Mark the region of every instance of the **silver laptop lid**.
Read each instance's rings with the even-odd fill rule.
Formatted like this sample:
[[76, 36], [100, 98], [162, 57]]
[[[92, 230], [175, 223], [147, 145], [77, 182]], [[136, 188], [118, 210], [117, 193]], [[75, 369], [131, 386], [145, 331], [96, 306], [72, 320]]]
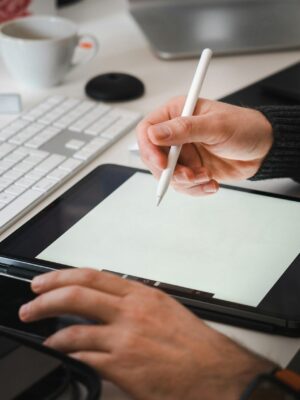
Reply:
[[130, 12], [148, 39], [155, 53], [161, 58], [168, 59], [191, 57], [198, 56], [205, 47], [210, 47], [216, 55], [222, 55], [255, 52], [260, 52], [300, 48], [300, 0], [294, 0], [163, 0], [129, 0]]

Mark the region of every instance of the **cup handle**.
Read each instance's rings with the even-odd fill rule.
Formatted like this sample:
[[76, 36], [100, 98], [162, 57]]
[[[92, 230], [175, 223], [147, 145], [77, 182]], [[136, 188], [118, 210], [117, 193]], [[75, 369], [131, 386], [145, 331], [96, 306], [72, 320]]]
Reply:
[[71, 69], [77, 68], [77, 67], [88, 63], [98, 54], [99, 48], [99, 43], [97, 39], [93, 36], [89, 34], [83, 34], [78, 36], [78, 46], [79, 48], [87, 50], [88, 54], [87, 57], [83, 57], [83, 58], [75, 62], [71, 62]]

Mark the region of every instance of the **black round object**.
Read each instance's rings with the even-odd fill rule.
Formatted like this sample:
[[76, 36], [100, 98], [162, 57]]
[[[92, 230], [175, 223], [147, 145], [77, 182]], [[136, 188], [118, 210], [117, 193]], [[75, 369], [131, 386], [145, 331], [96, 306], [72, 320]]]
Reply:
[[121, 73], [108, 73], [99, 75], [91, 79], [86, 85], [85, 90], [87, 95], [92, 98], [99, 101], [107, 101], [111, 102], [116, 101], [123, 101], [135, 99], [142, 96], [144, 92], [144, 84], [140, 80], [133, 76], [127, 74]]

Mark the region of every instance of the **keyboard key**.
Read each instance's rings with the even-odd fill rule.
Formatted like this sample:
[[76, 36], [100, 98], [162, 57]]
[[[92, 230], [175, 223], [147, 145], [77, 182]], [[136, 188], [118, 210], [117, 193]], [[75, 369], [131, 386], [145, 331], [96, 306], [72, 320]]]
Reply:
[[0, 140], [4, 141], [11, 137], [22, 129], [24, 129], [29, 123], [30, 122], [21, 119], [17, 119], [7, 126], [0, 130]]
[[14, 145], [19, 145], [23, 144], [26, 140], [26, 135], [25, 137], [21, 135], [18, 135], [14, 136], [10, 141], [9, 139], [9, 143], [16, 144]]
[[41, 150], [33, 150], [29, 149], [31, 150], [26, 149], [26, 150], [30, 156], [42, 159], [43, 159], [50, 155], [49, 154], [47, 151]]
[[[23, 213], [25, 209], [38, 199], [42, 194], [41, 192], [32, 190], [28, 190], [22, 194], [4, 208], [0, 211], [0, 227], [4, 227], [7, 223], [11, 221], [19, 214]], [[8, 196], [8, 194], [5, 195]]]
[[15, 166], [14, 169], [15, 170], [22, 172], [24, 174], [31, 170], [33, 168], [33, 164], [27, 163], [24, 161], [20, 163]]
[[84, 144], [85, 146], [85, 142], [80, 140], [73, 139], [71, 140], [65, 144], [65, 147], [71, 149], [75, 150], [79, 150]]
[[8, 193], [2, 193], [4, 192], [0, 193], [0, 203], [8, 204], [10, 202], [16, 197], [15, 195]]
[[46, 175], [46, 172], [42, 171], [38, 171], [35, 169], [34, 169], [29, 172], [29, 173], [24, 176], [26, 179], [30, 180], [34, 183], [41, 179], [42, 177]]
[[115, 115], [110, 115], [110, 113], [109, 113], [104, 117], [98, 120], [83, 132], [87, 133], [85, 134], [98, 135], [114, 123], [118, 120], [118, 117], [114, 116]]
[[11, 137], [12, 136], [16, 133], [13, 129], [7, 128], [0, 131], [0, 141], [4, 141]]
[[66, 157], [59, 155], [53, 154], [55, 155], [52, 155], [42, 162], [35, 168], [38, 171], [42, 171], [46, 173], [50, 172], [50, 171], [56, 167], [64, 161]]
[[13, 167], [16, 163], [14, 160], [5, 159], [1, 159], [3, 160], [0, 160], [0, 172], [1, 174]]
[[47, 178], [45, 178], [38, 182], [33, 186], [33, 190], [35, 190], [41, 192], [46, 192], [58, 183], [55, 180], [51, 179], [50, 179], [46, 177]]
[[0, 158], [4, 157], [5, 156], [11, 152], [17, 147], [8, 143], [4, 143], [0, 145]]
[[16, 181], [15, 184], [17, 186], [24, 187], [22, 188], [26, 189], [32, 186], [39, 178], [38, 178], [34, 180], [27, 177], [22, 177], [22, 178]]
[[82, 118], [78, 120], [75, 124], [71, 125], [69, 128], [71, 131], [80, 132], [84, 131], [87, 128], [94, 122], [98, 119], [103, 115], [107, 113], [107, 112], [112, 108], [106, 105], [98, 105], [88, 113]]
[[19, 146], [21, 147], [16, 147], [16, 150], [13, 152], [27, 156], [30, 152], [31, 150], [25, 147]]
[[69, 171], [62, 169], [59, 168], [54, 170], [46, 177], [52, 180], [59, 181], [63, 180], [68, 174], [69, 176]]
[[94, 103], [90, 101], [82, 101], [75, 109], [68, 113], [53, 124], [56, 127], [62, 128], [66, 128], [70, 125], [74, 123], [76, 121], [90, 110], [95, 107]]
[[47, 158], [47, 155], [44, 157], [43, 158], [32, 155], [30, 155], [24, 159], [23, 163], [28, 164], [30, 164], [32, 168], [36, 165], [40, 163], [46, 156]]
[[123, 120], [122, 122], [118, 122], [112, 126], [110, 127], [102, 133], [101, 132], [101, 137], [112, 140], [114, 140], [122, 136], [123, 136], [124, 133], [129, 131], [128, 127], [132, 125], [130, 124], [129, 126], [124, 124]]
[[26, 156], [23, 152], [23, 154], [19, 152], [14, 151], [14, 152], [11, 153], [5, 157], [5, 160], [7, 160], [11, 161], [15, 163], [17, 163], [23, 160]]
[[24, 174], [23, 172], [13, 168], [14, 169], [11, 169], [3, 175], [3, 178], [7, 179], [12, 181], [12, 182], [18, 179]]
[[29, 142], [28, 141], [25, 145], [30, 148], [35, 149], [37, 149], [45, 142], [43, 138], [35, 138], [31, 139]]
[[98, 138], [96, 139], [95, 139], [86, 146], [82, 148], [79, 152], [75, 153], [73, 157], [77, 159], [83, 160], [85, 161], [93, 157], [97, 154], [102, 150], [102, 151], [108, 147], [108, 143], [109, 143], [106, 139]]
[[35, 107], [30, 110], [22, 115], [22, 118], [29, 121], [34, 121], [41, 117], [43, 115], [50, 110], [59, 103], [63, 101], [64, 97], [60, 96], [56, 96], [56, 98], [53, 97], [48, 99], [42, 103]]
[[32, 139], [25, 143], [25, 146], [35, 149], [39, 148], [42, 145], [57, 135], [60, 131], [60, 129], [51, 126], [46, 128], [33, 137]]
[[40, 119], [39, 120], [40, 123], [45, 124], [50, 124], [57, 120], [62, 116], [68, 111], [75, 107], [80, 101], [77, 99], [67, 99], [51, 110], [47, 113]]
[[9, 186], [11, 183], [11, 181], [2, 177], [0, 177], [0, 190], [2, 190]]
[[21, 186], [15, 184], [10, 186], [5, 190], [5, 193], [11, 194], [15, 196], [17, 196], [24, 192], [25, 190], [25, 188]]
[[71, 158], [67, 160], [60, 165], [59, 164], [59, 169], [65, 170], [70, 172], [78, 168], [82, 163], [82, 161], [77, 159], [76, 159]]

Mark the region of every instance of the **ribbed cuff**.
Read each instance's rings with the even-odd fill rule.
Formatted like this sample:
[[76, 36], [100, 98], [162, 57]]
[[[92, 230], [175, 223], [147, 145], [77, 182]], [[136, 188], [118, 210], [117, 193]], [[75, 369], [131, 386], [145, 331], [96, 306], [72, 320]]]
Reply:
[[300, 106], [263, 106], [256, 109], [261, 112], [262, 112], [269, 121], [273, 127], [274, 141], [271, 149], [259, 170], [250, 180], [260, 180], [264, 179], [289, 177], [300, 182]]

